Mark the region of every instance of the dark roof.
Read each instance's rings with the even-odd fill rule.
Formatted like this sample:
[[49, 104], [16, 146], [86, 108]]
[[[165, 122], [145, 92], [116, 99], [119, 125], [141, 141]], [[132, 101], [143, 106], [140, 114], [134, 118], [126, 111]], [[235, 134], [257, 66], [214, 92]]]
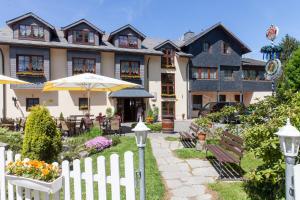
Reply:
[[152, 95], [147, 91], [143, 88], [136, 88], [132, 89], [125, 89], [110, 93], [109, 97], [114, 98], [153, 98], [154, 96]]
[[242, 65], [245, 66], [265, 66], [266, 64], [267, 63], [263, 61], [250, 58], [242, 58]]
[[114, 31], [110, 33], [108, 41], [109, 39], [110, 41], [111, 37], [112, 37], [116, 34], [128, 28], [132, 30], [142, 37], [142, 39], [145, 39], [146, 37], [144, 34], [131, 25], [129, 24], [126, 25], [121, 27]]
[[30, 17], [32, 17], [39, 21], [47, 26], [51, 29], [53, 30], [56, 28], [49, 23], [44, 20], [33, 13], [32, 12], [28, 12], [30, 13], [27, 13], [18, 17], [12, 19], [7, 21], [6, 22], [7, 25], [10, 26], [16, 22], [17, 22], [23, 19]]
[[189, 39], [185, 42], [184, 43], [181, 47], [187, 46], [191, 44], [209, 32], [215, 29], [216, 28], [220, 27], [226, 32], [239, 43], [242, 47], [243, 50], [244, 48], [244, 53], [248, 53], [251, 52], [250, 48], [244, 43], [236, 36], [230, 31], [220, 22], [216, 24], [207, 29], [200, 33]]
[[71, 24], [64, 27], [62, 27], [63, 32], [64, 31], [69, 29], [73, 27], [82, 23], [84, 23], [91, 27], [92, 28], [97, 31], [101, 34], [103, 34], [101, 35], [105, 34], [105, 32], [101, 30], [97, 27], [85, 19], [81, 19], [77, 21], [76, 21]]
[[156, 48], [156, 50], [160, 48], [166, 44], [169, 44], [173, 46], [176, 50], [180, 51], [180, 48], [174, 43], [170, 40], [165, 40], [165, 41], [161, 43], [154, 47], [155, 50]]

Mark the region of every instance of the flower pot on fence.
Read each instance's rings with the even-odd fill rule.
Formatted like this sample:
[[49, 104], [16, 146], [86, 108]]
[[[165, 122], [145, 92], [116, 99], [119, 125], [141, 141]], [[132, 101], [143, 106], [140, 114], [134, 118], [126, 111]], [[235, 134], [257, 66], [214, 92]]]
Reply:
[[10, 175], [6, 175], [6, 178], [10, 184], [22, 187], [39, 191], [48, 193], [49, 194], [55, 193], [61, 189], [62, 187], [62, 176], [58, 177], [58, 178], [51, 182], [47, 182], [39, 180], [29, 178], [18, 176]]
[[205, 141], [206, 137], [206, 133], [200, 132], [199, 131], [198, 136], [199, 141]]

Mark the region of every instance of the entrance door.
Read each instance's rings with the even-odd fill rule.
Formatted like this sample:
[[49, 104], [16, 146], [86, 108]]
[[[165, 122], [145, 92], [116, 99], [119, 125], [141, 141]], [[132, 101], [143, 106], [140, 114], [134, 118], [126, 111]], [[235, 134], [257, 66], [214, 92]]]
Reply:
[[139, 107], [141, 106], [143, 108], [143, 112], [145, 109], [144, 102], [142, 98], [125, 98], [121, 99], [118, 99], [118, 111], [122, 116], [123, 122], [137, 122], [137, 112]]

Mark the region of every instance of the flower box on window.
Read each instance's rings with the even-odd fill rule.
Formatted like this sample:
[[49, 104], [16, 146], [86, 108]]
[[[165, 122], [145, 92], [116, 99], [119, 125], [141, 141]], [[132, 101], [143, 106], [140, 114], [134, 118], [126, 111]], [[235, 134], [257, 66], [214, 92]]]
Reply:
[[29, 161], [17, 161], [8, 163], [6, 167], [7, 175], [6, 173], [6, 178], [10, 184], [22, 187], [39, 191], [49, 193], [54, 193], [58, 191], [62, 188], [62, 176], [60, 175], [60, 171], [58, 165], [54, 164], [48, 164], [42, 161], [32, 160], [33, 161], [27, 160]]
[[123, 74], [122, 73], [121, 78], [134, 79], [139, 79], [142, 77], [139, 75], [127, 75]]
[[174, 94], [161, 94], [162, 97], [175, 98], [177, 96]]
[[161, 66], [163, 67], [161, 68], [175, 68], [175, 66], [171, 64], [172, 65], [168, 65], [166, 64]]
[[44, 72], [42, 71], [33, 71], [35, 72], [29, 71], [25, 71], [21, 72], [17, 72], [16, 74], [20, 76], [44, 76]]

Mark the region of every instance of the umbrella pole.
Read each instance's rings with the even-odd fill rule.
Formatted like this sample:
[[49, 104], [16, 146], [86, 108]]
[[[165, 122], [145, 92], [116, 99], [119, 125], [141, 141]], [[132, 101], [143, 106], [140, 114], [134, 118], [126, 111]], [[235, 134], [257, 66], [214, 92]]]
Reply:
[[88, 115], [90, 115], [90, 89], [88, 89], [87, 91], [88, 95], [87, 93], [88, 97]]

